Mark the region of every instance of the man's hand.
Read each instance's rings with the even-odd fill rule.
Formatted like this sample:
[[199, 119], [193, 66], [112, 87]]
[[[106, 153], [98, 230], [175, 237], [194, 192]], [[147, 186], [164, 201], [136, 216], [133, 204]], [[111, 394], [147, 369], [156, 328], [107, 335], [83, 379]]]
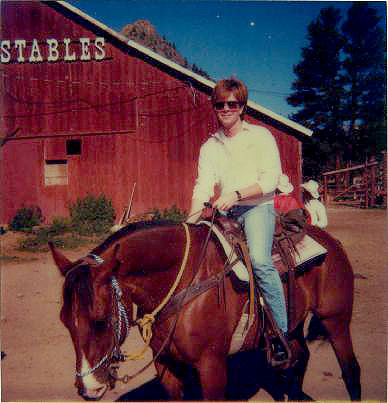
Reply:
[[238, 200], [238, 198], [236, 192], [232, 192], [218, 198], [214, 203], [213, 201], [213, 207], [218, 209], [221, 210], [227, 210], [233, 206]]

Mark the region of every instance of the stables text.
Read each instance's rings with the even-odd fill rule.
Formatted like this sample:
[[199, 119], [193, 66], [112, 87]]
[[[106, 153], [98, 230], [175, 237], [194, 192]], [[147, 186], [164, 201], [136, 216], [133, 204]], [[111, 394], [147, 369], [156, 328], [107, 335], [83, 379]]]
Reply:
[[1, 63], [29, 63], [52, 62], [59, 62], [89, 61], [94, 60], [99, 61], [105, 59], [105, 39], [102, 37], [97, 37], [94, 39], [85, 37], [76, 39], [66, 38], [62, 40], [51, 38], [44, 40], [33, 39], [28, 41], [24, 39], [8, 40], [0, 40], [0, 59]]

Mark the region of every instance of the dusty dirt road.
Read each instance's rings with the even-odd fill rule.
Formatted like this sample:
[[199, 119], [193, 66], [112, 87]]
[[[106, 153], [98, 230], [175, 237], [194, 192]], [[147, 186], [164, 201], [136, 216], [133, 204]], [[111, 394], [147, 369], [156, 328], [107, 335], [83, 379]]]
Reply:
[[[81, 401], [74, 388], [74, 353], [69, 335], [59, 320], [62, 279], [48, 253], [33, 254], [14, 251], [15, 235], [7, 233], [1, 237], [1, 350], [7, 354], [1, 362], [1, 401]], [[329, 208], [329, 232], [341, 241], [350, 258], [356, 277], [355, 303], [352, 330], [355, 349], [362, 371], [363, 400], [387, 402], [387, 380], [385, 296], [386, 279], [384, 275], [387, 257], [386, 210], [362, 210], [345, 208]], [[310, 345], [311, 357], [304, 385], [305, 392], [320, 401], [340, 401], [348, 398], [335, 357], [329, 345], [314, 341]], [[126, 392], [153, 378], [156, 370], [151, 368], [127, 385], [121, 383], [103, 397], [103, 401], [113, 401]], [[144, 360], [122, 364], [119, 374], [133, 373], [151, 358], [150, 350]], [[138, 333], [134, 332], [123, 347], [128, 352], [138, 351], [142, 344]], [[91, 248], [84, 248], [65, 253], [71, 259], [75, 259], [87, 253]], [[270, 396], [261, 390], [251, 400], [270, 401]]]

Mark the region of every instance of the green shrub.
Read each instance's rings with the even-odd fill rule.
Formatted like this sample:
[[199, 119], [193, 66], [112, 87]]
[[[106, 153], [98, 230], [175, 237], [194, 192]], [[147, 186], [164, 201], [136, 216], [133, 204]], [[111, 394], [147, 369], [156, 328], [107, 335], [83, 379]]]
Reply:
[[37, 205], [32, 207], [23, 207], [18, 210], [17, 211], [10, 224], [10, 226], [13, 230], [17, 230], [30, 229], [35, 226], [40, 224], [43, 220], [42, 213], [41, 209]]
[[88, 242], [88, 240], [82, 238], [79, 234], [69, 233], [71, 226], [68, 218], [60, 217], [55, 217], [51, 225], [47, 226], [47, 225], [38, 227], [37, 230], [32, 231], [32, 235], [20, 240], [18, 249], [23, 251], [34, 252], [41, 252], [48, 251], [48, 243], [49, 241], [53, 242], [55, 246], [62, 248], [69, 249], [75, 248]]
[[69, 219], [64, 217], [54, 217], [52, 223], [48, 229], [47, 229], [49, 233], [55, 236], [56, 235], [61, 235], [71, 230], [71, 224]]
[[48, 245], [48, 241], [53, 242], [56, 247], [67, 249], [71, 249], [76, 248], [89, 242], [89, 240], [81, 237], [78, 235], [70, 234], [66, 236], [60, 238], [54, 237], [46, 232], [48, 231], [41, 230], [33, 237], [28, 237], [19, 241], [18, 249], [22, 251], [35, 252], [45, 252], [49, 250]]
[[174, 204], [171, 208], [165, 209], [162, 212], [158, 209], [151, 210], [154, 217], [153, 219], [156, 220], [166, 220], [175, 222], [180, 223], [186, 220], [187, 216], [186, 212], [181, 210]]
[[115, 219], [115, 212], [111, 200], [109, 200], [102, 194], [98, 196], [88, 195], [84, 199], [78, 198], [76, 202], [69, 207], [70, 213], [72, 230], [82, 235], [100, 234], [108, 231], [113, 224]]

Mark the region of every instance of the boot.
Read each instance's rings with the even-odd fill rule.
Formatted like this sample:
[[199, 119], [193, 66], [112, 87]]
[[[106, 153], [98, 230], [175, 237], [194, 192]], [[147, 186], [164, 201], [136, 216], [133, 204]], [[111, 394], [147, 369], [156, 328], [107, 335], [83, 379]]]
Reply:
[[[290, 352], [289, 347], [287, 350], [288, 344], [288, 334], [284, 332], [283, 336], [283, 340], [279, 337], [277, 337], [271, 340], [271, 345], [272, 355], [271, 366], [276, 367], [278, 367], [285, 364], [290, 360], [289, 353]], [[283, 344], [287, 342], [287, 347]]]

